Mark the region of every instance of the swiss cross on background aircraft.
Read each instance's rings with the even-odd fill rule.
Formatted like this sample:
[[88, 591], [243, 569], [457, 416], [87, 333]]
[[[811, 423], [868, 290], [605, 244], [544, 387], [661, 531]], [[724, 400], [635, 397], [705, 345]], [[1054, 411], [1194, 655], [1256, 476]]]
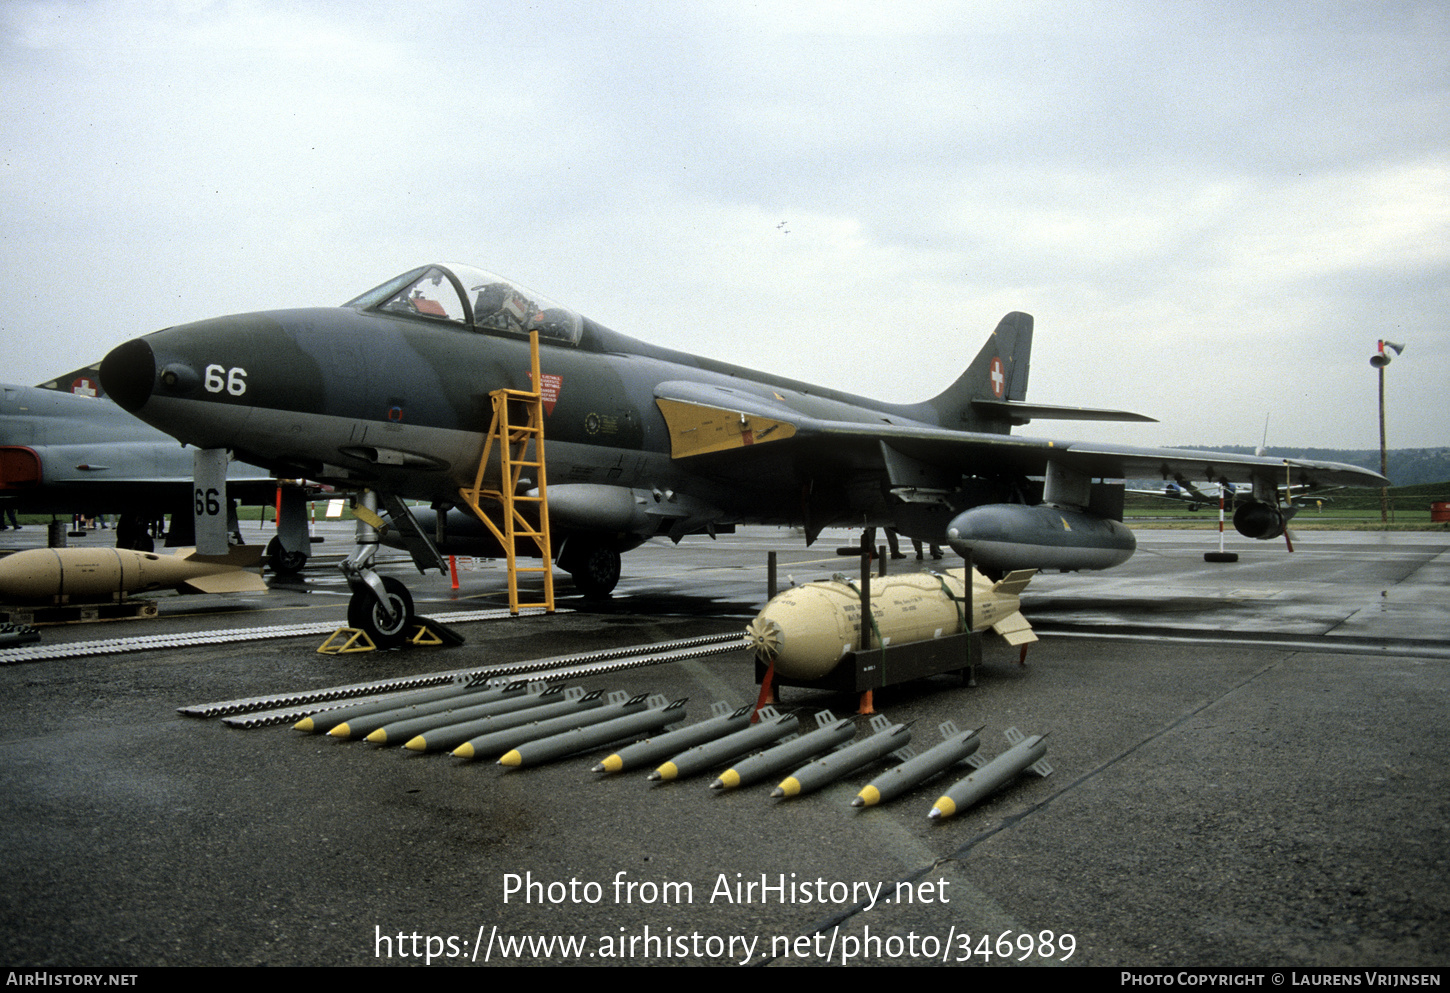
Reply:
[[[1008, 313], [962, 375], [936, 397], [912, 404], [888, 404], [652, 345], [621, 335], [483, 269], [439, 263], [402, 274], [339, 307], [251, 313], [173, 327], [127, 342], [105, 357], [100, 377], [107, 392], [126, 409], [191, 446], [228, 450], [283, 477], [311, 479], [378, 495], [402, 526], [419, 567], [443, 566], [438, 554], [467, 536], [482, 555], [492, 539], [448, 524], [479, 467], [493, 389], [528, 389], [529, 331], [539, 332], [542, 375], [558, 382], [546, 420], [548, 499], [556, 562], [586, 595], [606, 596], [619, 579], [620, 555], [651, 537], [714, 533], [740, 523], [799, 524], [810, 543], [826, 525], [891, 526], [910, 537], [950, 544], [990, 573], [1022, 568], [1105, 568], [1127, 559], [1136, 543], [1121, 521], [1123, 477], [1249, 482], [1253, 495], [1234, 516], [1240, 532], [1259, 539], [1279, 535], [1293, 509], [1279, 507], [1276, 487], [1286, 481], [1285, 460], [1017, 437], [1010, 430], [1035, 418], [1151, 420], [1123, 412], [1026, 403], [1033, 318]], [[412, 610], [405, 588], [372, 572], [361, 542], [348, 577], [378, 636], [399, 637]], [[1294, 460], [1287, 471], [1295, 485], [1379, 484], [1383, 477], [1352, 466]], [[429, 501], [436, 512], [431, 540], [399, 498]], [[395, 407], [407, 413], [394, 422], [384, 414]], [[496, 462], [484, 474], [497, 484]]]

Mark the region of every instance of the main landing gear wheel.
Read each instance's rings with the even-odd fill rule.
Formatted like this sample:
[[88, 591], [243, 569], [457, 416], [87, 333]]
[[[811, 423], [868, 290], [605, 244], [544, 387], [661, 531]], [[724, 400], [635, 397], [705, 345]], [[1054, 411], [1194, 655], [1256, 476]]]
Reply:
[[616, 548], [602, 543], [592, 542], [571, 555], [566, 569], [570, 572], [576, 587], [587, 599], [598, 600], [607, 599], [619, 581], [621, 570], [621, 556]]
[[370, 590], [355, 592], [348, 604], [348, 626], [364, 631], [379, 648], [395, 647], [405, 640], [414, 621], [414, 608], [410, 593], [402, 582], [392, 577], [382, 577], [381, 581], [386, 592], [389, 608], [397, 616], [391, 623], [384, 615], [382, 606]]
[[306, 565], [309, 556], [304, 552], [292, 552], [285, 549], [278, 538], [274, 537], [269, 542], [266, 549], [266, 557], [270, 566], [274, 572], [280, 575], [294, 575], [302, 572]]

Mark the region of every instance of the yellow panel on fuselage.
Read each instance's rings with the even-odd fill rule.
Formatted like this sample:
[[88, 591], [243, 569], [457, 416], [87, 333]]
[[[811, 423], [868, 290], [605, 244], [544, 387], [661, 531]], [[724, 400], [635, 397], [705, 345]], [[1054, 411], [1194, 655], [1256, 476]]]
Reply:
[[793, 437], [796, 432], [795, 426], [788, 422], [682, 401], [659, 398], [656, 402], [666, 421], [669, 430], [672, 458], [678, 459], [707, 453], [725, 451]]

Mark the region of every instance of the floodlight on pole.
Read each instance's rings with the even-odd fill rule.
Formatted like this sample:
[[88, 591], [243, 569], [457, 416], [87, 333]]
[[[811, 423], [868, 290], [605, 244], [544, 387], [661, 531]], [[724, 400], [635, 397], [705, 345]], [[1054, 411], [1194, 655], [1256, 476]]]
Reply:
[[1398, 343], [1385, 340], [1379, 340], [1376, 354], [1371, 356], [1370, 363], [1374, 368], [1383, 369], [1393, 358], [1385, 352], [1385, 348], [1392, 348], [1397, 355], [1402, 353], [1405, 347], [1403, 343]]
[[[1379, 403], [1379, 428], [1381, 463], [1380, 471], [1382, 476], [1387, 476], [1387, 455], [1385, 417], [1385, 393], [1384, 370], [1393, 358], [1386, 352], [1386, 348], [1392, 349], [1396, 355], [1402, 354], [1405, 344], [1380, 339], [1377, 344], [1377, 349], [1370, 359], [1370, 364], [1378, 371]], [[1381, 500], [1382, 523], [1388, 523], [1388, 500], [1387, 487], [1381, 487]]]

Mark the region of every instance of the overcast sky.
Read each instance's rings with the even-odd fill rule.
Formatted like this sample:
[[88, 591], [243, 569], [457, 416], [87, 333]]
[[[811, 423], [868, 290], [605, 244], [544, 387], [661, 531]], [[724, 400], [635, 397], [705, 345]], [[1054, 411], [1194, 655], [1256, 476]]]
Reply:
[[1258, 444], [1267, 424], [1270, 445], [1377, 447], [1376, 382], [1367, 359], [1381, 336], [1408, 345], [1387, 371], [1391, 447], [1450, 445], [1450, 8], [1443, 3], [1305, 3], [609, 2], [284, 3], [267, 0], [8, 0], [0, 5], [0, 356], [4, 381], [34, 384], [98, 358], [119, 342], [165, 326], [230, 312], [337, 304], [418, 263], [454, 259], [497, 271], [628, 335], [884, 400], [909, 402], [940, 392], [966, 365], [1005, 311], [1026, 310], [1037, 319], [1029, 400], [1141, 410], [1160, 426], [1033, 422], [1022, 434], [1149, 444]]

